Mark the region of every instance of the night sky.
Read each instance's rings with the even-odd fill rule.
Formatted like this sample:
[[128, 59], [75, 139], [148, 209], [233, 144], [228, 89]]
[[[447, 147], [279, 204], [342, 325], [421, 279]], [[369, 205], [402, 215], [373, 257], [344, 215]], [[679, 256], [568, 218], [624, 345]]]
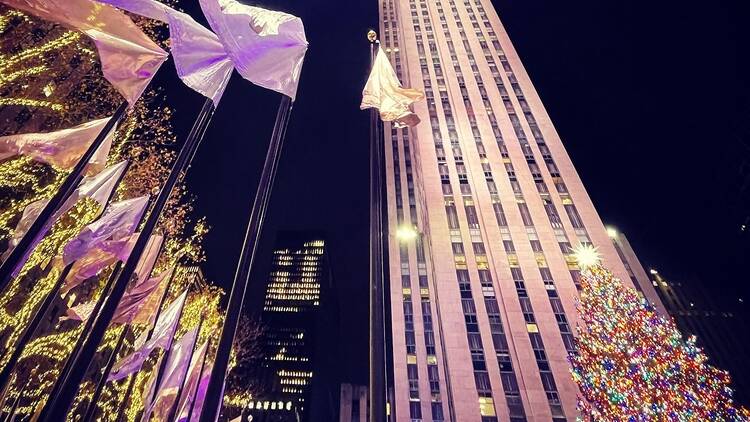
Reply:
[[[735, 300], [743, 296], [750, 300], [747, 271], [750, 240], [739, 231], [750, 210], [748, 194], [741, 196], [743, 158], [750, 157], [750, 116], [747, 5], [726, 0], [653, 2], [641, 0], [625, 2], [585, 0], [577, 2], [493, 0], [496, 7], [603, 220], [624, 231], [645, 266], [658, 268], [663, 275], [699, 280], [719, 297]], [[331, 263], [343, 318], [341, 349], [344, 379], [365, 384], [367, 369], [368, 185], [368, 115], [357, 109], [370, 62], [366, 30], [377, 25], [377, 0], [266, 0], [251, 4], [292, 13], [303, 18], [310, 43], [280, 165], [246, 309], [252, 313], [261, 302], [273, 238], [277, 230], [315, 230], [327, 233]], [[233, 275], [280, 95], [252, 86], [235, 73], [188, 174], [188, 186], [196, 196], [196, 215], [205, 215], [212, 228], [206, 242], [208, 260], [203, 267], [209, 279], [228, 288]], [[171, 105], [176, 109], [176, 129], [183, 140], [203, 99], [178, 82], [172, 69], [161, 76]], [[182, 1], [180, 7], [205, 24], [196, 1]]]

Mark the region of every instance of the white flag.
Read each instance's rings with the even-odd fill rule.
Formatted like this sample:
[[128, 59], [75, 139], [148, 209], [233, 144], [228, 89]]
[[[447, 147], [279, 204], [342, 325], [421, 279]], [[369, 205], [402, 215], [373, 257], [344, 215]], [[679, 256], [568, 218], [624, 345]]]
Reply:
[[198, 336], [197, 326], [184, 334], [180, 340], [174, 344], [170, 350], [168, 360], [156, 394], [155, 400], [147, 406], [142, 421], [148, 421], [150, 416], [154, 416], [154, 420], [159, 421], [168, 421], [170, 411], [175, 404], [176, 397], [188, 371], [191, 361], [191, 355]]
[[[149, 239], [146, 248], [135, 269], [136, 278], [129, 289], [124, 295], [119, 303], [112, 321], [119, 323], [130, 323], [129, 315], [136, 312], [141, 302], [145, 301], [151, 292], [158, 287], [158, 281], [146, 280], [157, 258], [163, 239], [162, 235], [152, 235]], [[139, 233], [131, 236], [127, 245], [115, 253], [108, 251], [98, 251], [96, 255], [97, 260], [88, 265], [81, 264], [83, 268], [78, 268], [78, 264], [87, 261], [86, 257], [76, 261], [62, 291], [66, 292], [84, 280], [96, 274], [103, 268], [110, 265], [118, 260], [126, 260], [130, 253]], [[92, 311], [96, 301], [92, 300], [75, 306], [68, 309], [67, 314], [68, 319], [81, 320], [86, 320]]]
[[403, 88], [384, 51], [380, 48], [377, 53], [372, 69], [364, 89], [360, 109], [375, 108], [379, 110], [380, 116], [383, 121], [392, 121], [395, 127], [415, 126], [421, 120], [408, 108], [411, 104], [423, 98], [424, 94], [420, 90]]
[[[208, 347], [208, 340], [202, 344], [202, 345], [194, 354], [189, 367], [182, 394], [179, 403], [177, 404], [176, 421], [181, 422], [190, 419], [189, 415], [191, 406], [194, 407], [193, 412], [194, 414], [196, 409], [193, 405], [202, 380], [205, 367], [204, 363], [205, 357]], [[197, 412], [200, 412], [199, 407]]]
[[[71, 128], [45, 133], [28, 133], [4, 136], [0, 137], [0, 160], [4, 160], [15, 156], [22, 155], [30, 157], [36, 161], [49, 164], [59, 169], [70, 170], [75, 166], [107, 123], [110, 118], [103, 118], [84, 123]], [[91, 169], [96, 173], [96, 168]]]
[[162, 63], [168, 58], [167, 54], [124, 14], [109, 6], [89, 0], [0, 0], [7, 5], [27, 12], [47, 20], [52, 21], [83, 32], [94, 41], [101, 63], [103, 75], [123, 96], [131, 106], [136, 102]]
[[109, 381], [119, 380], [141, 369], [143, 362], [155, 347], [166, 349], [170, 347], [178, 324], [187, 295], [187, 289], [160, 315], [154, 329], [152, 337], [147, 341], [148, 329], [135, 342], [135, 351], [115, 364], [108, 378]]
[[[127, 161], [123, 161], [106, 169], [97, 175], [84, 178], [77, 189], [70, 195], [66, 201], [54, 214], [51, 220], [54, 222], [74, 206], [80, 198], [91, 198], [100, 204], [103, 208], [117, 184], [127, 165]], [[14, 248], [23, 237], [39, 215], [48, 202], [48, 199], [40, 199], [30, 204], [25, 207], [21, 218], [17, 224], [10, 242], [10, 249]]]
[[183, 82], [191, 88], [212, 100], [217, 106], [230, 77], [234, 67], [219, 39], [215, 34], [195, 21], [192, 17], [182, 12], [177, 11], [156, 0], [97, 0], [130, 12], [167, 23], [169, 28], [171, 49], [178, 75]]
[[100, 218], [88, 225], [74, 238], [67, 243], [63, 250], [63, 263], [66, 265], [85, 255], [87, 251], [98, 247], [108, 240], [119, 240], [127, 238], [134, 232], [148, 203], [148, 196], [143, 196], [110, 204]]
[[63, 295], [89, 278], [95, 276], [101, 272], [104, 268], [108, 267], [118, 261], [126, 261], [136, 242], [139, 233], [135, 233], [129, 236], [120, 237], [103, 241], [97, 246], [87, 250], [85, 254], [77, 259], [74, 263], [69, 273], [61, 290]]
[[294, 101], [295, 98], [303, 61], [308, 45], [301, 19], [288, 14], [246, 5], [234, 0], [200, 0], [200, 5], [211, 28], [218, 36], [237, 70], [245, 79], [257, 85], [287, 95]]

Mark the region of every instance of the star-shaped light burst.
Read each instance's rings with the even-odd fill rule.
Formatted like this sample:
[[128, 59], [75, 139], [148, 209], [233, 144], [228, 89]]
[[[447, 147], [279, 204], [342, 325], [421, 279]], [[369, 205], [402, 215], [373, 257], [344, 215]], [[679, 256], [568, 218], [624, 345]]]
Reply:
[[580, 244], [573, 249], [573, 253], [576, 260], [580, 268], [583, 269], [594, 266], [600, 264], [601, 260], [601, 256], [598, 251], [598, 248], [590, 244]]

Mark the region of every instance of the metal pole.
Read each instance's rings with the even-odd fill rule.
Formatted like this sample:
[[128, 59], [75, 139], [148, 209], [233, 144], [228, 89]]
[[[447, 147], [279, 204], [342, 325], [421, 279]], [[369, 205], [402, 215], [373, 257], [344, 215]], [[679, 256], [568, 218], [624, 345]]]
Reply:
[[[150, 402], [153, 403], [157, 396], [160, 384], [164, 375], [164, 372], [169, 362], [169, 358], [172, 352], [172, 348], [174, 344], [174, 337], [170, 340], [169, 348], [165, 352], [160, 364], [157, 374], [155, 382], [155, 388]], [[182, 316], [187, 299], [187, 298], [183, 302], [181, 306], [180, 311], [177, 318], [178, 324]], [[190, 289], [188, 286], [188, 293]]]
[[190, 405], [187, 418], [185, 422], [189, 422], [191, 421], [195, 406], [195, 403], [198, 397], [199, 392], [204, 370], [206, 365], [206, 362], [208, 358], [208, 354], [210, 349], [210, 342], [204, 354], [195, 391]]
[[187, 361], [187, 364], [183, 378], [175, 399], [171, 406], [168, 414], [167, 421], [174, 420], [175, 416], [180, 416], [174, 413], [179, 410], [178, 408], [180, 400], [181, 399], [186, 382], [190, 374], [190, 365], [192, 362], [198, 342], [204, 318], [204, 314], [201, 314], [195, 339], [192, 346], [190, 355]]
[[68, 386], [64, 381], [71, 369], [74, 358], [80, 349], [96, 319], [106, 296], [111, 287], [113, 282], [118, 276], [122, 267], [122, 263], [120, 260], [115, 266], [103, 289], [99, 299], [90, 315], [83, 324], [84, 326], [80, 336], [78, 337], [70, 355], [66, 361], [56, 380], [50, 394], [50, 398], [58, 394], [64, 388]]
[[[176, 273], [176, 263], [173, 271], [168, 280], [167, 284], [159, 302], [154, 319], [154, 324], [150, 327], [146, 338], [146, 342], [151, 339], [156, 325], [169, 292]], [[134, 386], [135, 375], [131, 375], [128, 380], [127, 387], [118, 411], [118, 421], [125, 413], [126, 409], [126, 405], [132, 393]]]
[[96, 387], [92, 397], [87, 403], [82, 421], [84, 422], [93, 421], [97, 410], [97, 403], [106, 384], [109, 374], [117, 359], [117, 356], [123, 344], [125, 338], [131, 327], [129, 323], [123, 327], [115, 346], [112, 351]]
[[[370, 370], [369, 388], [370, 402], [370, 422], [384, 422], [386, 418], [386, 396], [385, 343], [383, 313], [383, 230], [382, 211], [383, 206], [382, 183], [383, 148], [379, 128], [379, 117], [376, 109], [371, 109], [370, 114], [370, 264], [370, 321], [369, 334], [370, 352], [369, 356]], [[370, 43], [371, 63], [374, 63], [377, 47], [377, 35], [374, 31], [370, 31], [367, 36]]]
[[48, 311], [50, 306], [68, 275], [74, 263], [70, 263], [63, 269], [51, 291], [46, 297], [31, 319], [19, 338], [5, 366], [0, 373], [0, 385], [5, 386], [9, 381], [17, 363], [21, 356], [24, 349], [33, 336]]
[[8, 286], [18, 270], [23, 266], [39, 239], [43, 237], [49, 227], [53, 223], [52, 219], [55, 212], [74, 191], [83, 177], [86, 168], [90, 160], [115, 125], [119, 122], [126, 112], [128, 103], [123, 101], [95, 139], [57, 191], [44, 208], [25, 234], [0, 267], [0, 292]]
[[[19, 339], [15, 349], [8, 362], [0, 373], [0, 385], [5, 385], [15, 365], [20, 357], [23, 350], [28, 343], [44, 317], [47, 313], [51, 305], [71, 270], [74, 263], [70, 263], [64, 269], [52, 290], [50, 291]], [[105, 207], [111, 200], [115, 193], [116, 188], [122, 180], [128, 169], [130, 163], [126, 163], [126, 167], [121, 173], [115, 185], [105, 203]], [[77, 350], [73, 349], [74, 353]]]
[[14, 400], [7, 416], [4, 420], [6, 422], [12, 422], [15, 418], [15, 414], [23, 395], [25, 391], [28, 387], [31, 382], [31, 377], [30, 377], [19, 392], [15, 400]]
[[100, 313], [79, 353], [75, 356], [69, 373], [63, 383], [67, 387], [47, 401], [39, 419], [41, 421], [57, 421], [64, 420], [70, 407], [74, 400], [77, 390], [84, 378], [89, 364], [93, 358], [120, 301], [150, 237], [178, 180], [190, 163], [189, 159], [198, 147], [215, 108], [213, 102], [207, 98], [192, 128], [175, 161], [165, 184], [158, 196], [142, 230], [124, 266], [109, 295], [105, 300]]
[[279, 106], [274, 127], [251, 212], [246, 234], [231, 291], [214, 364], [207, 389], [205, 401], [200, 418], [200, 422], [215, 422], [218, 417], [223, 397], [224, 383], [232, 346], [244, 300], [255, 255], [280, 156], [283, 141], [291, 110], [292, 104], [290, 97], [283, 96]]

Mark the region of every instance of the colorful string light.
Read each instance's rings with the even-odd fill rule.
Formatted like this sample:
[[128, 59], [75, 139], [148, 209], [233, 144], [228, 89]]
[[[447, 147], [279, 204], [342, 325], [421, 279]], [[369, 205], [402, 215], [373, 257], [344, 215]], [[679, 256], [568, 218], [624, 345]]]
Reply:
[[598, 264], [585, 269], [582, 273], [582, 292], [578, 308], [585, 327], [579, 327], [579, 336], [576, 340], [576, 351], [570, 358], [573, 378], [579, 387], [581, 394], [579, 405], [583, 420], [615, 422], [678, 421], [741, 421], [750, 420], [748, 409], [736, 407], [733, 402], [729, 374], [710, 365], [705, 354], [695, 343], [695, 337], [684, 339], [672, 320], [658, 315], [654, 308], [636, 291], [623, 285], [613, 274]]

